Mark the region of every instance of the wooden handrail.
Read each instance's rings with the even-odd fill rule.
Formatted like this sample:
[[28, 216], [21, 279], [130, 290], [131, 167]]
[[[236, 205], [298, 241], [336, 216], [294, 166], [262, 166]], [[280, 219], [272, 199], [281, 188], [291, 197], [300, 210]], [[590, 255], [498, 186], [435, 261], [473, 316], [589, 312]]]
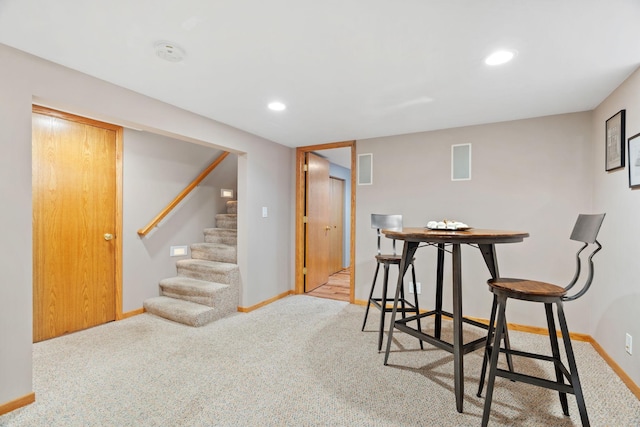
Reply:
[[137, 232], [140, 237], [144, 237], [178, 205], [181, 201], [207, 177], [209, 173], [215, 169], [229, 154], [229, 152], [224, 152], [217, 158], [173, 200], [147, 225], [139, 230]]

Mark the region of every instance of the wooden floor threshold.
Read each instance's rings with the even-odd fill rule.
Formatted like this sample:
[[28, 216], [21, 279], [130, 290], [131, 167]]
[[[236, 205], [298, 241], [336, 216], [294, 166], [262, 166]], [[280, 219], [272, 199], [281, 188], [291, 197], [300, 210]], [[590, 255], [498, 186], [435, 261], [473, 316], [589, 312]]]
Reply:
[[350, 270], [347, 268], [331, 275], [327, 283], [306, 294], [308, 295], [321, 298], [350, 302]]

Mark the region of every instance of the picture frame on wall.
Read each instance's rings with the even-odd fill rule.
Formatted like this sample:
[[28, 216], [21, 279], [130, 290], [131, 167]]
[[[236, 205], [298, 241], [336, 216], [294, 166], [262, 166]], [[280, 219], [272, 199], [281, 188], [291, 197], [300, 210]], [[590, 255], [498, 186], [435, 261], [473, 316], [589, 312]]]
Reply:
[[637, 134], [629, 138], [628, 142], [629, 176], [629, 188], [640, 188], [640, 134]]
[[625, 109], [621, 110], [606, 121], [605, 146], [606, 150], [605, 157], [605, 170], [609, 171], [625, 167], [625, 148], [624, 144], [625, 138]]

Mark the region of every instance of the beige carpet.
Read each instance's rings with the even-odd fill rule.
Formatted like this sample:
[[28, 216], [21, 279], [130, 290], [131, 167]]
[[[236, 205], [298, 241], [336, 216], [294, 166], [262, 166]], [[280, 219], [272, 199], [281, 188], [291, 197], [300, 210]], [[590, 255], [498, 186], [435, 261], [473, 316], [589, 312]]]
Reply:
[[[146, 314], [34, 345], [34, 387], [36, 403], [0, 417], [1, 426], [479, 426], [484, 400], [475, 396], [482, 353], [476, 352], [465, 356], [465, 413], [455, 412], [452, 355], [427, 345], [420, 352], [417, 340], [397, 332], [389, 367], [383, 365], [383, 355], [376, 351], [378, 311], [373, 311], [365, 333], [359, 331], [365, 308], [341, 302], [305, 296], [291, 296], [248, 314], [237, 314], [200, 328], [192, 328]], [[592, 426], [640, 426], [640, 403], [588, 343], [575, 343], [575, 349]], [[497, 379], [490, 426], [580, 426], [574, 397], [569, 397], [571, 417], [563, 417], [556, 393], [524, 384]], [[511, 337], [513, 348], [533, 350], [547, 346], [547, 337], [514, 332]], [[552, 371], [543, 365], [527, 362], [525, 368], [530, 372]], [[471, 329], [465, 341], [480, 333]]]

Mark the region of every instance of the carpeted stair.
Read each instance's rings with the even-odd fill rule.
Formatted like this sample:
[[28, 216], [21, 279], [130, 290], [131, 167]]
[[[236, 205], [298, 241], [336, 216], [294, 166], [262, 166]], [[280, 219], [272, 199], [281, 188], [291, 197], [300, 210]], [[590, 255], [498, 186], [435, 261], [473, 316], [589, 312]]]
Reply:
[[160, 296], [145, 300], [144, 307], [147, 312], [181, 323], [192, 326], [201, 326], [228, 315], [236, 311], [239, 299], [239, 270], [237, 264], [237, 201], [228, 201], [227, 206], [227, 214], [216, 214], [216, 228], [204, 229], [204, 243], [191, 244], [191, 259], [183, 259], [176, 262], [178, 276], [160, 280]]

